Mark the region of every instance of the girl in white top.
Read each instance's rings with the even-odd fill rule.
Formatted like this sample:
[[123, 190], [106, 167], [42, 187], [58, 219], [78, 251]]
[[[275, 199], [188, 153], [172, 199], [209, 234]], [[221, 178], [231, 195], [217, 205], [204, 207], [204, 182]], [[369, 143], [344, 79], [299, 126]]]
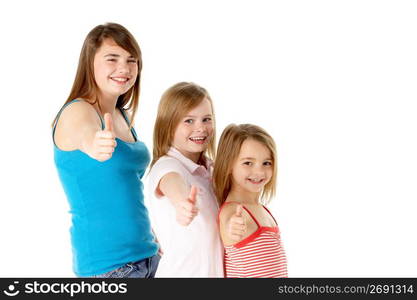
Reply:
[[193, 83], [181, 82], [168, 89], [163, 95], [160, 102], [154, 129], [153, 158], [149, 174], [150, 212], [153, 223], [153, 228], [164, 253], [157, 270], [156, 277], [224, 277], [223, 258], [223, 249], [216, 220], [218, 212], [218, 205], [212, 187], [212, 160], [215, 155], [215, 135], [213, 105], [209, 95], [205, 89]]

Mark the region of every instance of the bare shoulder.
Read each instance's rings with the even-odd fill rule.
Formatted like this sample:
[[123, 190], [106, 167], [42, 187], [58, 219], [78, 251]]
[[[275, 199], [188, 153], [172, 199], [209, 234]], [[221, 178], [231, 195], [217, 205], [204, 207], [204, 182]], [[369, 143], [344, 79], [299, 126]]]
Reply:
[[73, 117], [68, 119], [70, 120], [76, 118], [78, 117], [76, 116], [81, 116], [81, 117], [90, 115], [90, 116], [94, 115], [98, 117], [96, 111], [92, 105], [86, 101], [77, 101], [70, 104], [66, 107], [64, 109], [61, 114], [61, 118], [59, 119], [66, 119], [66, 117]]
[[74, 150], [78, 148], [80, 139], [82, 138], [83, 133], [87, 130], [97, 131], [97, 130], [101, 129], [101, 121], [96, 111], [92, 105], [85, 101], [78, 101], [70, 104], [64, 108], [57, 122], [54, 137], [55, 143], [61, 150]]
[[223, 223], [227, 222], [233, 215], [236, 211], [236, 206], [237, 208], [238, 204], [237, 202], [225, 202], [222, 207], [219, 216], [220, 222]]

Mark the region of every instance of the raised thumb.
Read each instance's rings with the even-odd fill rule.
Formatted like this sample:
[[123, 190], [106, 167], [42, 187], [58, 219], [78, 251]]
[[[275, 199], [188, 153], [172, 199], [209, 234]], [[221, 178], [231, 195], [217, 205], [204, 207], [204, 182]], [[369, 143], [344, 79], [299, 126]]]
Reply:
[[191, 188], [190, 193], [188, 198], [190, 199], [188, 200], [194, 204], [196, 203], [196, 198], [198, 189], [195, 185], [191, 186]]
[[105, 128], [103, 129], [109, 131], [113, 132], [113, 122], [112, 117], [110, 113], [105, 113], [104, 118], [105, 124]]
[[243, 216], [242, 215], [242, 205], [237, 205], [236, 207], [236, 211], [235, 215], [239, 217]]

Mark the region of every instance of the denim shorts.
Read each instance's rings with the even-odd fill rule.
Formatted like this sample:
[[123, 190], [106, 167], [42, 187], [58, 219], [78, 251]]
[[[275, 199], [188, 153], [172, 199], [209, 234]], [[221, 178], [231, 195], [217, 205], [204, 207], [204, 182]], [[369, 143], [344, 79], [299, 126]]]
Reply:
[[103, 274], [91, 276], [97, 278], [154, 278], [159, 262], [161, 257], [158, 254], [153, 256], [136, 262], [128, 263], [121, 267]]

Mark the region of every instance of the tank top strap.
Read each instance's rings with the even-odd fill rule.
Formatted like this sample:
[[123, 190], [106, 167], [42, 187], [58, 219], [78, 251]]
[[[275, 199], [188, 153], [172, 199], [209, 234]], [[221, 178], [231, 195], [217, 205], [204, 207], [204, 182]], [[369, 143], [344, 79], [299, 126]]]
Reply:
[[262, 205], [265, 210], [267, 211], [274, 221], [277, 226], [278, 224], [276, 220], [269, 210], [263, 205]]
[[251, 217], [254, 221], [258, 227], [258, 228], [261, 227], [261, 226], [257, 220], [254, 216], [250, 211], [249, 209], [242, 205], [242, 206]]
[[[121, 112], [125, 120], [129, 127], [130, 127], [130, 121], [127, 116], [124, 109], [123, 108], [119, 108], [119, 109]], [[137, 141], [138, 141], [137, 133], [136, 132], [133, 126], [131, 129], [131, 131], [133, 136], [136, 142]]]
[[223, 206], [227, 204], [236, 203], [234, 204], [242, 205], [243, 209], [247, 212], [254, 221], [258, 227], [258, 228], [261, 227], [259, 223], [252, 213], [251, 213], [249, 209], [248, 209], [243, 205], [239, 202], [233, 201], [229, 201], [231, 202], [227, 202], [223, 203], [222, 207], [220, 208], [219, 213], [220, 215], [220, 211]]
[[[52, 136], [54, 140], [55, 129], [56, 131], [56, 126], [60, 117], [60, 116], [65, 108], [71, 104], [77, 102], [83, 101], [85, 100], [78, 99], [74, 99], [64, 104], [58, 113], [56, 117], [55, 121], [53, 125]], [[101, 123], [102, 129], [104, 129], [105, 128], [104, 121], [101, 115], [97, 112], [98, 117], [99, 116]]]

